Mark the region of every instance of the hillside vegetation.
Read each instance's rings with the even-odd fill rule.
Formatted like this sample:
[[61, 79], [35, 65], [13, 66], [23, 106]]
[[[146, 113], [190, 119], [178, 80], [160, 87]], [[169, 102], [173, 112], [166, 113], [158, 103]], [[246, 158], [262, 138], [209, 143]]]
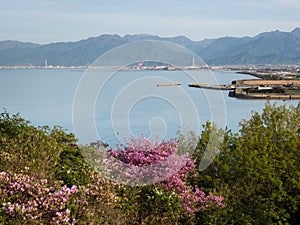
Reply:
[[[90, 160], [86, 161], [83, 156], [94, 155], [88, 159], [101, 160], [104, 153], [129, 165], [143, 167], [163, 161], [181, 150], [177, 139], [166, 140], [161, 143], [154, 142], [144, 137], [129, 141], [127, 145], [111, 148], [99, 141], [86, 146], [78, 146], [75, 136], [65, 132], [61, 127], [35, 127], [18, 115], [13, 115], [3, 112], [0, 117], [0, 224], [145, 224], [300, 224], [300, 107], [275, 106], [267, 103], [262, 113], [253, 112], [250, 119], [241, 121], [240, 132], [235, 134], [226, 129], [223, 141], [215, 159], [205, 171], [197, 170], [210, 138], [210, 134], [218, 128], [209, 121], [205, 124], [196, 149], [180, 170], [174, 173], [166, 179], [155, 184], [136, 186], [128, 186], [124, 177], [122, 184], [111, 181], [96, 172], [102, 169]], [[173, 163], [180, 164], [186, 157], [182, 153]], [[132, 178], [140, 176], [138, 170], [128, 175]], [[159, 175], [160, 171], [154, 171]]]

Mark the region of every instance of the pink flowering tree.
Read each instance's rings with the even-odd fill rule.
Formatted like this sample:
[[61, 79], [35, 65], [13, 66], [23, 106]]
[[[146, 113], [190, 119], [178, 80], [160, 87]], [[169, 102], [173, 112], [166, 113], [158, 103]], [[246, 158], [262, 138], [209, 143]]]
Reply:
[[[191, 176], [197, 176], [198, 172], [195, 166], [195, 161], [190, 158], [188, 153], [179, 150], [180, 143], [176, 140], [172, 139], [167, 141], [155, 142], [143, 136], [137, 139], [129, 141], [125, 145], [121, 145], [107, 151], [100, 146], [96, 150], [98, 154], [97, 159], [93, 158], [94, 162], [100, 162], [93, 164], [94, 168], [104, 176], [123, 185], [120, 196], [124, 200], [123, 204], [130, 208], [129, 213], [135, 212], [136, 220], [146, 223], [149, 222], [171, 224], [175, 221], [184, 221], [191, 220], [195, 215], [195, 213], [217, 207], [224, 207], [223, 196], [216, 196], [211, 193], [207, 194], [202, 191], [196, 186], [191, 186], [188, 181]], [[95, 157], [97, 154], [91, 154]]]

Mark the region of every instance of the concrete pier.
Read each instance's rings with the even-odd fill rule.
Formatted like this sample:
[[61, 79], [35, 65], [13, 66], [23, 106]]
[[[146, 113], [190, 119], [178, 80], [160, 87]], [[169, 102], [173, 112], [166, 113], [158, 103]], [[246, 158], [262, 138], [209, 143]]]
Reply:
[[254, 79], [252, 80], [236, 80], [231, 83], [233, 84], [219, 85], [209, 85], [205, 83], [193, 83], [189, 84], [189, 87], [193, 87], [200, 88], [218, 90], [229, 90], [229, 96], [231, 97], [253, 99], [286, 99], [284, 100], [300, 99], [300, 79], [290, 80], [268, 80]]

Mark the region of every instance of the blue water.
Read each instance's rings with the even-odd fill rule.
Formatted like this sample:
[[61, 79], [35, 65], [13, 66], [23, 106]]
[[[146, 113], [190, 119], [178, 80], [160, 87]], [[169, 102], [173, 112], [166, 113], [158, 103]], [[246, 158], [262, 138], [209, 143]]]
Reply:
[[[188, 84], [196, 81], [199, 82], [227, 84], [236, 79], [254, 79], [250, 76], [238, 74], [232, 71], [185, 71], [120, 71], [115, 73], [111, 71], [93, 71], [85, 74], [84, 71], [67, 69], [0, 69], [0, 107], [1, 111], [5, 110], [12, 114], [19, 113], [33, 124], [37, 126], [47, 125], [51, 127], [55, 125], [61, 126], [69, 132], [75, 132], [79, 139], [80, 143], [87, 143], [99, 139], [114, 146], [123, 136], [137, 135], [153, 136], [158, 135], [162, 138], [176, 137], [177, 131], [185, 129], [192, 129], [198, 134], [206, 120], [211, 120], [220, 123], [220, 127], [227, 127], [237, 133], [239, 129], [238, 125], [241, 120], [250, 118], [252, 110], [261, 112], [266, 100], [246, 100], [230, 98], [227, 91], [205, 91], [195, 88], [189, 88]], [[182, 86], [156, 87], [157, 83], [173, 83], [180, 82]], [[278, 100], [278, 104], [297, 105], [298, 101], [284, 101]], [[93, 126], [96, 132], [92, 130]]]

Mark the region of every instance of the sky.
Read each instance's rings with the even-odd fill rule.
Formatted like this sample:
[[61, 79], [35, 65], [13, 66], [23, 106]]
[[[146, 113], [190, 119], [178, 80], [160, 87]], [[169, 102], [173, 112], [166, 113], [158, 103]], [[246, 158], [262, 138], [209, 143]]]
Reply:
[[54, 42], [76, 41], [105, 34], [117, 34], [122, 36], [126, 34], [151, 34], [166, 37], [184, 35], [193, 40], [199, 40], [229, 36], [239, 37], [244, 36], [254, 36], [262, 32], [277, 30], [289, 32], [300, 25], [300, 0], [174, 0], [76, 0], [0, 0], [0, 40], [16, 40], [43, 44]]

